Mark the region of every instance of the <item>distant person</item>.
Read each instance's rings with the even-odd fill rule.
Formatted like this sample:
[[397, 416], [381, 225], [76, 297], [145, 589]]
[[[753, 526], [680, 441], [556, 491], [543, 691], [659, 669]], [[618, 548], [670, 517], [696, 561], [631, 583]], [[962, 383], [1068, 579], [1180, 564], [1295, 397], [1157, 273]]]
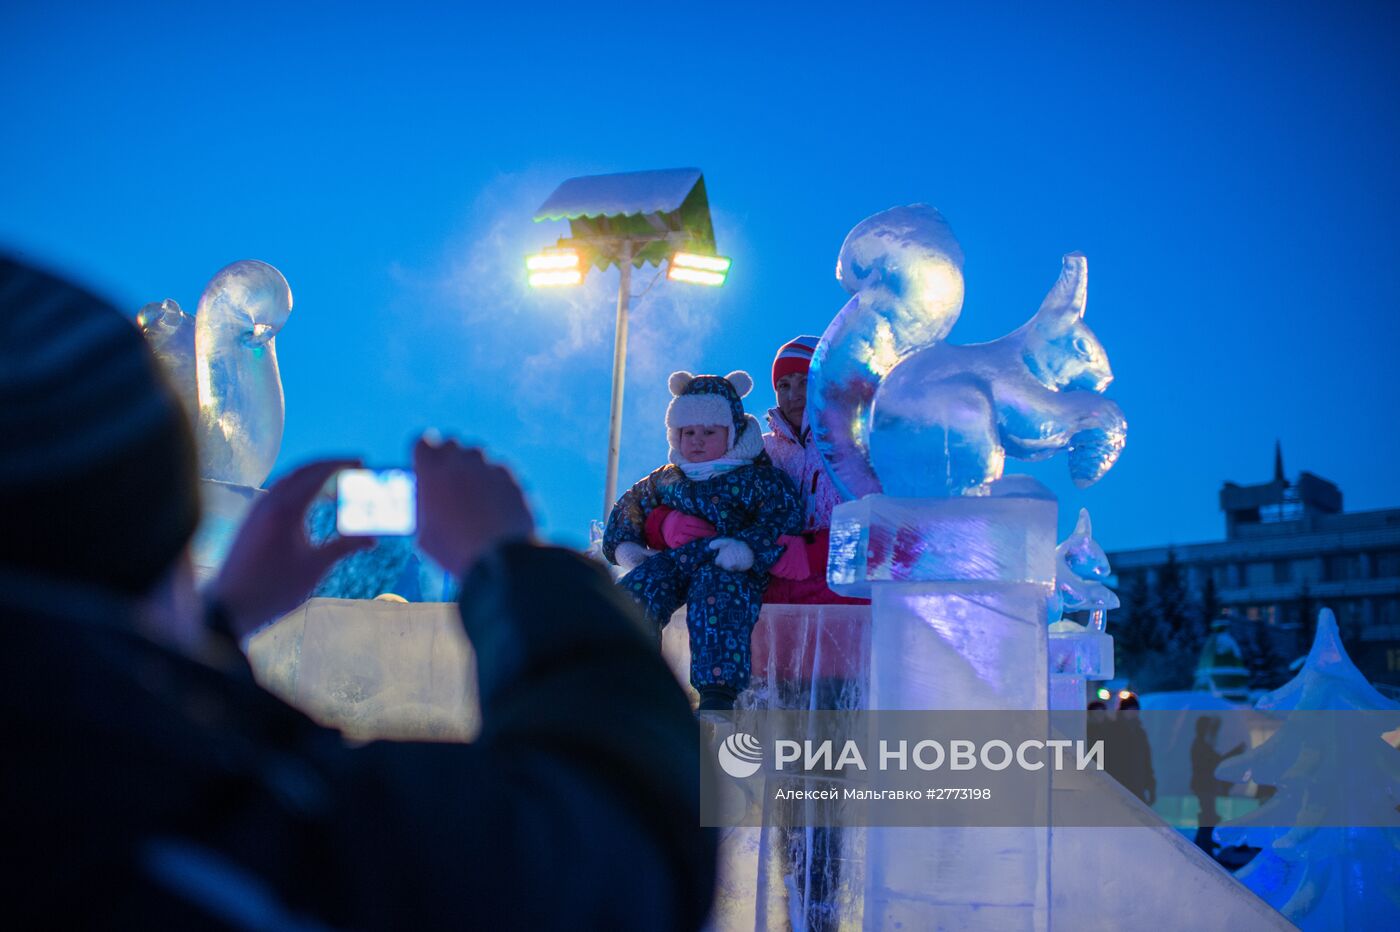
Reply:
[[1105, 756], [1105, 769], [1117, 781], [1149, 806], [1156, 802], [1156, 782], [1149, 739], [1140, 720], [1140, 702], [1134, 694], [1121, 699], [1115, 719], [1106, 727]]
[[236, 641], [297, 605], [329, 566], [362, 543], [348, 539], [313, 547], [303, 529], [305, 511], [319, 489], [346, 461], [315, 462], [289, 473], [253, 507], [201, 612], [186, 551], [200, 512], [191, 429], [135, 325], [96, 297], [13, 260], [0, 257], [0, 615], [5, 744], [0, 889], [10, 927], [160, 929], [698, 928], [708, 913], [714, 882], [715, 836], [698, 827], [698, 731], [682, 693], [646, 638], [639, 615], [603, 572], [576, 554], [531, 543], [533, 523], [512, 474], [453, 441], [417, 443], [420, 547], [463, 580], [459, 609], [476, 654], [483, 730], [474, 745], [378, 743], [355, 749], [257, 686]]
[[604, 557], [629, 571], [618, 583], [641, 604], [657, 636], [675, 611], [685, 604], [690, 641], [690, 682], [698, 692], [700, 711], [732, 710], [738, 693], [748, 685], [751, 672], [751, 634], [760, 612], [770, 571], [782, 572], [783, 537], [797, 530], [801, 520], [800, 506], [789, 479], [768, 461], [757, 419], [745, 413], [741, 399], [753, 388], [750, 375], [738, 370], [725, 377], [676, 372], [668, 380], [673, 397], [665, 416], [671, 461], [633, 485], [611, 509], [603, 539]]
[[1215, 749], [1222, 721], [1216, 716], [1203, 715], [1196, 719], [1194, 739], [1190, 749], [1191, 765], [1190, 791], [1196, 795], [1199, 807], [1198, 824], [1195, 840], [1197, 847], [1213, 857], [1215, 853], [1214, 829], [1219, 823], [1220, 817], [1216, 804], [1218, 797], [1228, 793], [1230, 784], [1215, 777], [1215, 770], [1224, 759], [1243, 753], [1245, 746], [1242, 742], [1223, 754]]

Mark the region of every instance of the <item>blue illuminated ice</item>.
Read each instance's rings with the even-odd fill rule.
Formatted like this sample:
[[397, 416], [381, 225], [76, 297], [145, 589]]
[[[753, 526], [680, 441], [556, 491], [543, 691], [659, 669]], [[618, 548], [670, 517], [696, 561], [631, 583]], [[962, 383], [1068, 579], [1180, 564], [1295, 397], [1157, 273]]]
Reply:
[[1257, 708], [1285, 715], [1279, 728], [1265, 743], [1221, 763], [1215, 774], [1220, 779], [1275, 787], [1275, 792], [1257, 809], [1218, 828], [1224, 843], [1245, 843], [1264, 849], [1235, 876], [1301, 929], [1400, 929], [1400, 789], [1400, 753], [1393, 745], [1400, 733], [1387, 731], [1400, 723], [1400, 706], [1379, 694], [1352, 664], [1342, 645], [1332, 611], [1324, 608], [1319, 616], [1314, 644], [1297, 678], [1258, 701]]
[[1103, 632], [1106, 622], [1106, 611], [1120, 607], [1120, 599], [1103, 582], [1111, 572], [1109, 561], [1101, 546], [1093, 539], [1091, 519], [1088, 510], [1081, 508], [1075, 529], [1069, 537], [1056, 547], [1056, 575], [1055, 590], [1051, 597], [1050, 620], [1052, 626], [1060, 622], [1065, 613], [1090, 612], [1090, 629]]
[[1065, 255], [1060, 278], [1033, 319], [1015, 331], [991, 343], [961, 346], [942, 342], [915, 352], [895, 366], [880, 386], [873, 403], [869, 447], [873, 466], [887, 493], [910, 497], [985, 494], [990, 483], [1002, 477], [1006, 456], [1037, 461], [1067, 449], [1071, 476], [1082, 487], [1099, 480], [1118, 459], [1126, 434], [1126, 421], [1117, 405], [1101, 395], [1113, 378], [1105, 350], [1083, 320], [1087, 291], [1087, 260], [1080, 254]]
[[243, 260], [222, 268], [206, 286], [196, 314], [196, 374], [199, 408], [197, 435], [202, 477], [241, 486], [258, 487], [269, 476], [281, 446], [285, 409], [274, 339], [291, 314], [292, 298], [288, 282], [276, 268], [258, 260]]

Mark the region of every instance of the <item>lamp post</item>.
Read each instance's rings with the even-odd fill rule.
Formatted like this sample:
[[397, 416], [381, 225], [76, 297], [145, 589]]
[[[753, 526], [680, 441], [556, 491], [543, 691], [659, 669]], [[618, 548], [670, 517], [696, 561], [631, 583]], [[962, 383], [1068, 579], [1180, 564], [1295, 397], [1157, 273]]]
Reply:
[[667, 279], [716, 287], [725, 283], [732, 260], [717, 255], [702, 174], [698, 169], [674, 169], [575, 178], [565, 181], [536, 212], [535, 221], [569, 219], [571, 236], [526, 259], [530, 286], [540, 288], [581, 285], [589, 269], [618, 265], [619, 271], [607, 465], [605, 475], [604, 520], [615, 499], [620, 448], [632, 269], [645, 264], [667, 265]]
[[631, 244], [628, 240], [623, 246], [621, 260], [619, 264], [620, 277], [615, 328], [615, 339], [613, 359], [608, 454], [605, 476], [605, 496], [602, 514], [605, 522], [615, 499], [620, 449], [626, 357], [631, 277]]

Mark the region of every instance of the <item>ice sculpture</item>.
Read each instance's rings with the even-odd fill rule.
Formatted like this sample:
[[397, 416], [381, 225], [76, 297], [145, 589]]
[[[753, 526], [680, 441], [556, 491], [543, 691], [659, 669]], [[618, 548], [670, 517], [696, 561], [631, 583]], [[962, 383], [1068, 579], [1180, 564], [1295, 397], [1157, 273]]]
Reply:
[[[1055, 498], [1030, 478], [1002, 476], [1005, 455], [1037, 460], [1068, 449], [1073, 477], [1085, 484], [1098, 479], [1117, 461], [1126, 426], [1118, 407], [1099, 395], [1112, 378], [1105, 351], [1082, 321], [1087, 288], [1083, 255], [1067, 255], [1060, 280], [1031, 322], [999, 341], [971, 347], [942, 343], [962, 310], [962, 251], [938, 211], [919, 205], [879, 213], [853, 229], [842, 248], [837, 275], [853, 296], [827, 329], [814, 355], [808, 386], [814, 437], [839, 490], [852, 499], [834, 509], [828, 578], [833, 590], [872, 598], [870, 706], [879, 709], [1039, 710], [1049, 707], [1048, 605], [1056, 594]], [[944, 927], [1047, 928], [1049, 921], [1049, 828], [870, 829], [866, 834], [865, 927], [925, 927], [932, 902]], [[1073, 545], [1064, 552], [1092, 575], [1093, 551]], [[1050, 788], [1048, 777], [1031, 804], [1048, 817]]]
[[[1087, 509], [1081, 509], [1075, 529], [1056, 549], [1056, 573], [1054, 590], [1049, 598], [1049, 621], [1050, 707], [1056, 711], [1079, 712], [1085, 710], [1085, 688], [1088, 681], [1112, 679], [1115, 673], [1113, 639], [1105, 633], [1107, 611], [1120, 607], [1119, 598], [1101, 582], [1111, 573], [1107, 556], [1092, 536], [1092, 525]], [[1067, 737], [1083, 738], [1082, 723], [1077, 717], [1062, 720], [1074, 732]], [[1063, 617], [1065, 612], [1085, 612], [1090, 614], [1088, 627]]]
[[1113, 378], [1104, 349], [1083, 321], [1087, 292], [1087, 261], [1081, 253], [1065, 255], [1060, 278], [1028, 324], [992, 343], [956, 347], [942, 342], [958, 318], [963, 303], [962, 252], [942, 215], [924, 204], [877, 213], [850, 231], [837, 263], [838, 279], [853, 295], [826, 330], [815, 353], [807, 385], [814, 437], [839, 491], [848, 500], [879, 491], [912, 497], [986, 493], [989, 483], [1001, 477], [1006, 455], [1035, 461], [1067, 449], [1072, 477], [1081, 487], [1095, 482], [1111, 468], [1123, 448], [1127, 423], [1116, 404], [1100, 396]]
[[918, 350], [896, 365], [880, 385], [872, 406], [869, 446], [871, 463], [886, 493], [912, 497], [985, 493], [989, 484], [1002, 476], [1006, 456], [1036, 461], [1067, 449], [1071, 476], [1081, 488], [1098, 480], [1112, 467], [1123, 447], [1127, 424], [1117, 404], [1100, 396], [1113, 378], [1105, 351], [1083, 319], [1087, 294], [1087, 261], [1082, 254], [1064, 256], [1061, 276], [1035, 316], [1019, 329], [991, 343], [963, 346], [941, 343]]
[[883, 211], [859, 223], [847, 236], [838, 255], [836, 277], [852, 297], [828, 326], [812, 358], [807, 391], [813, 438], [824, 457], [835, 486], [845, 500], [882, 491], [871, 465], [867, 445], [868, 420], [880, 381], [908, 354], [944, 338], [958, 319], [963, 302], [962, 251], [947, 222], [937, 210], [927, 205], [917, 204]]
[[290, 315], [292, 300], [287, 280], [272, 266], [256, 260], [243, 260], [224, 267], [206, 286], [195, 318], [185, 313], [173, 299], [143, 306], [136, 319], [191, 418], [198, 450], [203, 516], [191, 548], [197, 574], [202, 579], [211, 578], [220, 566], [237, 529], [275, 463], [280, 448], [284, 418], [284, 401], [273, 339]]
[[[1301, 929], [1400, 928], [1400, 790], [1400, 753], [1382, 738], [1400, 716], [1367, 714], [1400, 710], [1400, 706], [1380, 695], [1355, 668], [1343, 649], [1332, 610], [1320, 611], [1314, 643], [1302, 670], [1294, 680], [1258, 701], [1257, 708], [1287, 714], [1281, 726], [1266, 743], [1225, 761], [1215, 771], [1219, 779], [1275, 786], [1276, 792], [1258, 809], [1217, 829], [1225, 843], [1246, 843], [1263, 849], [1236, 877]], [[1307, 712], [1330, 711], [1324, 726], [1307, 721]]]
[[137, 323], [167, 375], [177, 397], [189, 416], [191, 426], [198, 422], [198, 405], [195, 372], [195, 320], [172, 299], [166, 299], [160, 302], [146, 304], [137, 313]]
[[201, 297], [196, 316], [196, 373], [199, 413], [197, 433], [202, 477], [241, 486], [258, 487], [269, 475], [279, 452], [283, 432], [284, 400], [274, 340], [291, 313], [292, 296], [286, 279], [272, 265], [256, 260], [242, 260], [224, 267], [210, 281]]
[[1081, 508], [1076, 526], [1071, 535], [1056, 548], [1056, 581], [1051, 603], [1050, 621], [1053, 625], [1061, 621], [1064, 613], [1090, 612], [1089, 630], [1103, 631], [1106, 623], [1106, 611], [1120, 607], [1119, 597], [1101, 581], [1109, 576], [1111, 569], [1106, 554], [1092, 536], [1092, 526], [1088, 509]]

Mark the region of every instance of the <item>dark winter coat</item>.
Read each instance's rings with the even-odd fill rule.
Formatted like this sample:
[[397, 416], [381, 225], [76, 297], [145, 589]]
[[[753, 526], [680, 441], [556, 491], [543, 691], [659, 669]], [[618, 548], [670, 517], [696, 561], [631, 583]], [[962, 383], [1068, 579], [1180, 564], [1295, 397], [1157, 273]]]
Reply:
[[601, 570], [565, 551], [518, 544], [488, 555], [463, 584], [462, 618], [477, 655], [483, 729], [474, 745], [378, 743], [356, 749], [257, 687], [236, 650], [204, 664], [134, 634], [128, 606], [56, 593], [47, 607], [8, 608], [0, 591], [5, 756], [0, 831], [0, 893], [11, 928], [380, 928], [661, 929], [698, 927], [708, 911], [714, 883], [715, 837], [698, 826], [698, 737], [685, 697], [645, 636], [636, 609]]
[[[783, 552], [778, 537], [801, 531], [802, 507], [789, 478], [773, 465], [766, 454], [761, 454], [751, 463], [706, 480], [692, 481], [677, 465], [664, 465], [641, 480], [621, 497], [610, 513], [602, 544], [605, 557], [614, 562], [617, 545], [627, 541], [645, 546], [645, 525], [648, 515], [659, 506], [666, 506], [706, 520], [716, 527], [717, 537], [737, 539], [748, 545], [755, 557], [750, 573], [763, 579]], [[713, 552], [708, 550], [711, 539], [700, 539], [675, 550], [692, 565], [713, 562]]]

